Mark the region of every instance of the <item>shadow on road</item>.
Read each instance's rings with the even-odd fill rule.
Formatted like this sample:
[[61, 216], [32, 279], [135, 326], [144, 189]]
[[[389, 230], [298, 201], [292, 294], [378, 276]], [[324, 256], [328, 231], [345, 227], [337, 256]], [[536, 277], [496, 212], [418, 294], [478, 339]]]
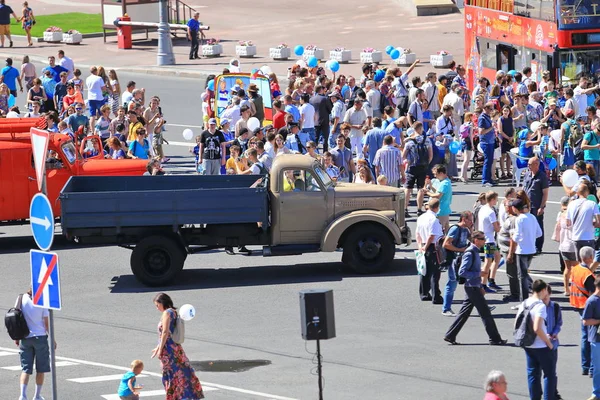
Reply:
[[[10, 237], [4, 237], [0, 238], [0, 254], [11, 254], [28, 253], [32, 249], [36, 249], [37, 247], [32, 236], [14, 236]], [[106, 246], [102, 244], [88, 244], [76, 243], [68, 240], [58, 232], [56, 232], [52, 246], [52, 251], [71, 249], [81, 249]]]
[[394, 260], [393, 265], [384, 273], [372, 275], [359, 275], [346, 269], [343, 263], [300, 264], [283, 266], [265, 266], [212, 269], [208, 268], [200, 269], [184, 269], [178, 276], [174, 284], [166, 287], [148, 287], [139, 282], [133, 275], [123, 275], [114, 277], [109, 288], [112, 293], [135, 293], [156, 292], [162, 290], [170, 291], [255, 286], [307, 283], [330, 282], [341, 281], [346, 278], [356, 278], [365, 279], [387, 277], [416, 275], [416, 269], [414, 265], [414, 260]]

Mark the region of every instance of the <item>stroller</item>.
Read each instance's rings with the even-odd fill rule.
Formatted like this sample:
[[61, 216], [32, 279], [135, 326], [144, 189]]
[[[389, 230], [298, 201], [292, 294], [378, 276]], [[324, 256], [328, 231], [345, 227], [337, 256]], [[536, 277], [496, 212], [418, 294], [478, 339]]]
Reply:
[[473, 139], [473, 156], [470, 179], [474, 180], [478, 177], [482, 176], [483, 170], [484, 161], [484, 157], [483, 153], [479, 151], [478, 147], [479, 141], [479, 136], [475, 136]]

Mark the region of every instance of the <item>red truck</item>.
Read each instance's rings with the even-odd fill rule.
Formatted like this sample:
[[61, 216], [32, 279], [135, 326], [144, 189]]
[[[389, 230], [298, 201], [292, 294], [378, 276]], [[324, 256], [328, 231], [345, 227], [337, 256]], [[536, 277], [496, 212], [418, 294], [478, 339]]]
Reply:
[[[30, 128], [35, 127], [39, 120], [33, 118], [29, 119], [0, 119], [0, 224], [22, 224], [29, 218], [29, 207], [31, 199], [38, 191], [34, 167], [30, 132]], [[147, 160], [119, 160], [105, 159], [100, 147], [94, 150], [95, 156], [84, 158], [78, 148], [93, 147], [99, 147], [100, 140], [98, 136], [90, 136], [85, 138], [81, 145], [76, 145], [68, 134], [51, 134], [48, 149], [56, 155], [48, 160], [46, 164], [48, 198], [53, 202], [53, 211], [55, 216], [60, 216], [60, 204], [58, 200], [60, 191], [71, 176], [129, 176], [142, 175], [146, 170]]]

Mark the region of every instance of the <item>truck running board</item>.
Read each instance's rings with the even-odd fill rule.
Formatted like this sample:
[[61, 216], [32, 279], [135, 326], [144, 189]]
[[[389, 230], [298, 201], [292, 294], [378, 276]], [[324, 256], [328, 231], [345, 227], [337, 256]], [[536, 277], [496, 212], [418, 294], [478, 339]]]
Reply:
[[263, 257], [277, 256], [300, 255], [304, 253], [314, 253], [320, 251], [320, 244], [299, 244], [297, 245], [289, 245], [267, 246], [263, 246]]

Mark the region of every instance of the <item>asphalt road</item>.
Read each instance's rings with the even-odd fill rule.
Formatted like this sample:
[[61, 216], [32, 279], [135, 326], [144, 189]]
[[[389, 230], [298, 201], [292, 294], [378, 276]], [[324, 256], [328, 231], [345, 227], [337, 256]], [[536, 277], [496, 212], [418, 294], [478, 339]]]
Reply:
[[[458, 337], [461, 346], [448, 346], [441, 338], [453, 319], [440, 315], [441, 308], [418, 300], [418, 283], [411, 248], [398, 247], [395, 261], [386, 273], [374, 276], [358, 276], [344, 269], [340, 262], [341, 253], [310, 254], [297, 257], [263, 258], [258, 254], [248, 257], [215, 251], [189, 257], [176, 286], [165, 288], [177, 305], [189, 303], [196, 307], [197, 317], [186, 325], [185, 351], [193, 362], [215, 362], [198, 375], [207, 388], [207, 399], [306, 399], [318, 397], [314, 360], [315, 342], [304, 343], [300, 334], [299, 290], [310, 288], [334, 289], [337, 338], [322, 342], [326, 399], [477, 399], [483, 397], [483, 380], [490, 369], [499, 369], [506, 372], [510, 399], [528, 399], [524, 352], [516, 347], [490, 347], [481, 322], [477, 316], [472, 317]], [[129, 268], [130, 250], [114, 247], [82, 247], [57, 239], [54, 249], [60, 256], [63, 309], [56, 313], [57, 353], [62, 366], [57, 367], [60, 399], [101, 399], [115, 393], [118, 382], [110, 376], [121, 374], [133, 359], [141, 358], [152, 375], [141, 379], [149, 392], [160, 389], [159, 363], [149, 357], [157, 339], [156, 327], [160, 316], [152, 304], [152, 298], [158, 290], [144, 287], [135, 280]], [[135, 80], [151, 94], [159, 94], [169, 125], [166, 139], [183, 142], [181, 131], [186, 127], [199, 125], [201, 81], [135, 76]], [[28, 250], [34, 247], [28, 226], [0, 228], [0, 309], [8, 310], [17, 295], [28, 288], [30, 279]], [[564, 324], [559, 352], [559, 389], [565, 399], [589, 398], [591, 380], [579, 374], [579, 321], [565, 297], [558, 294], [554, 297], [563, 307]], [[17, 398], [19, 372], [9, 368], [18, 365], [15, 347], [7, 335], [0, 335], [0, 399]], [[532, 273], [549, 281], [560, 292], [561, 280], [555, 243], [547, 239], [546, 252], [533, 260]], [[502, 336], [511, 340], [514, 314], [498, 293], [487, 297], [497, 308], [493, 313]], [[458, 212], [471, 207], [481, 185], [454, 185], [453, 211]], [[173, 170], [194, 168], [186, 146], [168, 146], [166, 152], [177, 163]], [[242, 360], [265, 364], [242, 372], [216, 372], [221, 360]], [[545, 226], [547, 232], [551, 232], [562, 192], [560, 188], [552, 187]], [[507, 289], [506, 275], [499, 271], [497, 282]], [[455, 297], [458, 304], [463, 296], [460, 286]], [[121, 75], [122, 82], [133, 78]], [[47, 384], [44, 397], [50, 398]], [[86, 378], [83, 383], [71, 379]], [[414, 233], [414, 217], [410, 222]]]

